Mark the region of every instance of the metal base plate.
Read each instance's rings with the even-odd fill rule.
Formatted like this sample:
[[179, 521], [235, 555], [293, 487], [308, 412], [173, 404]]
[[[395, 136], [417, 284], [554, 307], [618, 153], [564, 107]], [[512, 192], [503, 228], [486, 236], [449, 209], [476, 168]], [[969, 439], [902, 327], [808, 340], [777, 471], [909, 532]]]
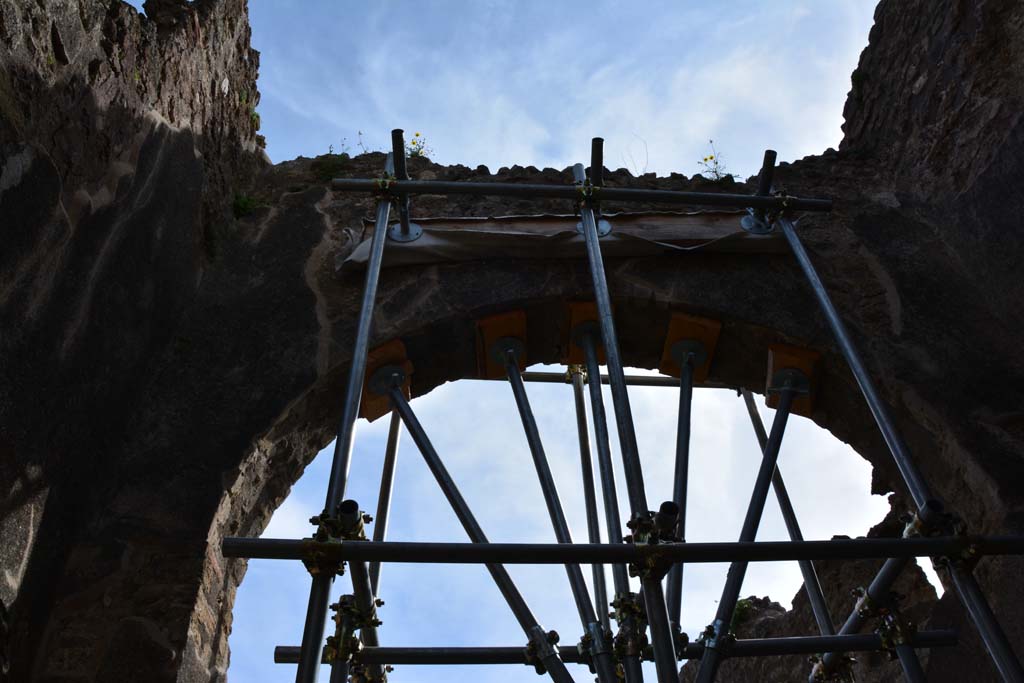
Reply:
[[389, 226], [387, 233], [390, 240], [398, 242], [409, 242], [417, 240], [423, 233], [423, 227], [416, 223], [410, 222], [408, 232], [403, 232], [401, 225], [397, 223]]
[[740, 219], [741, 226], [746, 232], [758, 235], [770, 234], [773, 230], [773, 225], [751, 213], [749, 213]]
[[371, 393], [379, 395], [387, 395], [391, 388], [395, 386], [401, 387], [405, 382], [406, 376], [404, 368], [399, 365], [386, 365], [377, 369], [370, 377], [367, 383], [367, 387]]
[[685, 339], [677, 342], [671, 347], [671, 355], [674, 361], [681, 367], [688, 356], [692, 355], [692, 367], [696, 368], [704, 365], [708, 358], [706, 349], [704, 345], [701, 341], [694, 339]]
[[573, 344], [582, 348], [583, 344], [582, 339], [584, 335], [591, 335], [594, 340], [595, 349], [601, 349], [603, 345], [603, 340], [599, 321], [595, 320], [587, 320], [576, 325], [571, 331], [571, 340]]
[[524, 343], [519, 338], [511, 337], [500, 337], [492, 346], [490, 350], [490, 355], [494, 362], [504, 366], [507, 361], [507, 354], [510, 349], [515, 355], [516, 359], [519, 364], [523, 364], [526, 357], [526, 348]]
[[775, 372], [767, 389], [768, 393], [777, 393], [782, 391], [786, 388], [791, 389], [796, 395], [806, 395], [810, 393], [810, 380], [804, 372], [796, 368], [784, 368]]
[[[598, 235], [600, 237], [606, 236], [612, 232], [612, 226], [610, 222], [604, 219], [600, 219], [597, 223]], [[576, 230], [579, 234], [583, 235], [583, 223], [581, 221], [576, 223]]]

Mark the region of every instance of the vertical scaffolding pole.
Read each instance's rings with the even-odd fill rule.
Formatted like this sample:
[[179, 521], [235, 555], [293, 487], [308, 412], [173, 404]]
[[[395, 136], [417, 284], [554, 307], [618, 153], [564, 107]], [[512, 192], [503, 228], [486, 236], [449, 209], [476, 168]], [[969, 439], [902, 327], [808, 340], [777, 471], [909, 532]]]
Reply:
[[[589, 433], [587, 421], [584, 392], [584, 378], [580, 366], [570, 366], [569, 371], [572, 383], [580, 453], [581, 467], [588, 532], [588, 542], [593, 543], [602, 543], [596, 498], [596, 493]], [[592, 569], [597, 615], [604, 630], [610, 632], [606, 580], [603, 564], [593, 564]]]
[[[577, 335], [577, 341], [584, 351], [588, 378], [587, 383], [590, 395], [598, 462], [609, 542], [620, 543], [623, 539], [610, 445], [607, 418], [603, 401], [600, 368], [597, 355], [598, 331], [579, 329], [572, 332]], [[623, 564], [612, 564], [613, 585], [615, 590], [615, 604], [619, 605], [633, 598], [630, 588], [627, 567]], [[640, 652], [628, 652], [621, 657], [626, 683], [644, 683]], [[639, 627], [635, 622], [635, 617], [619, 607], [617, 611], [620, 633], [631, 633]]]
[[[780, 216], [777, 220], [806, 278], [845, 359], [851, 370], [894, 459], [898, 470], [917, 508], [917, 516], [926, 528], [941, 523], [943, 507], [931, 494], [877, 391], [871, 378], [852, 340], [792, 223], [786, 216]], [[956, 563], [948, 563], [949, 574], [956, 590], [1003, 679], [1015, 683], [1024, 681], [1024, 670], [1005, 633], [996, 619], [973, 574], [966, 568]], [[822, 661], [827, 668], [832, 659]]]
[[[587, 383], [590, 395], [592, 419], [594, 426], [599, 472], [602, 488], [602, 495], [610, 543], [622, 543], [623, 537], [611, 453], [607, 419], [603, 401], [600, 371], [594, 335], [590, 333], [580, 334], [579, 342], [584, 351], [588, 378]], [[623, 564], [612, 565], [613, 585], [616, 595], [624, 595], [630, 592], [627, 567]]]
[[[512, 389], [557, 541], [564, 544], [572, 544], [570, 532], [541, 440], [535, 417], [531, 409], [519, 368], [518, 354], [526, 352], [519, 340], [505, 338], [498, 341], [496, 351], [504, 356], [505, 369]], [[584, 632], [589, 637], [591, 654], [599, 680], [603, 683], [616, 683], [615, 666], [602, 629], [597, 617], [579, 564], [566, 564], [565, 568]]]
[[[361, 561], [348, 562], [355, 600], [364, 620], [360, 628], [360, 639], [364, 646], [371, 647], [378, 647], [379, 643], [377, 631], [376, 606], [376, 597], [371, 587], [370, 579], [366, 564]], [[384, 666], [379, 663], [366, 665], [369, 670], [368, 681], [375, 683], [385, 680]]]
[[[782, 389], [770, 436], [765, 447], [754, 488], [740, 534], [740, 542], [754, 542], [760, 522], [793, 400], [796, 389], [793, 378], [789, 377]], [[710, 637], [705, 640], [705, 648], [697, 675], [697, 683], [712, 683], [723, 655], [723, 648], [726, 643], [748, 563], [744, 561], [737, 561], [730, 565], [715, 619], [711, 627]]]
[[[686, 353], [681, 364], [675, 467], [673, 483], [673, 502], [679, 507], [678, 536], [680, 541], [685, 542], [686, 514], [688, 479], [694, 360], [694, 353]], [[674, 563], [667, 576], [666, 599], [669, 617], [676, 631], [681, 629], [681, 603], [683, 579], [683, 563]]]
[[[399, 414], [393, 410], [391, 415], [380, 484], [372, 541], [377, 542], [385, 540], [392, 497], [394, 477], [401, 431], [401, 420]], [[370, 584], [373, 595], [379, 595], [379, 586], [381, 567], [380, 562], [372, 562], [369, 567]]]
[[[341, 421], [338, 429], [323, 516], [332, 518], [343, 498], [351, 461], [356, 422], [359, 412], [369, 344], [371, 324], [390, 213], [390, 199], [385, 197], [379, 201], [372, 237], [352, 355], [347, 381]], [[318, 680], [326, 616], [333, 575], [325, 572], [313, 577], [307, 608], [298, 668], [296, 674], [296, 683], [314, 683]], [[393, 171], [393, 155], [389, 155], [385, 173]]]
[[[613, 408], [626, 477], [627, 492], [633, 514], [646, 513], [649, 509], [647, 501], [636, 437], [612, 313], [610, 296], [599, 241], [599, 237], [593, 211], [584, 204], [580, 210], [599, 320], [600, 333], [604, 348], [612, 397]], [[576, 164], [573, 169], [575, 180], [581, 184], [586, 182], [582, 164]]]
[[[610, 297], [599, 241], [598, 229], [593, 207], [593, 195], [586, 191], [586, 179], [583, 166], [578, 164], [573, 168], [574, 178], [584, 191], [580, 211], [599, 319], [601, 334], [604, 345], [619, 438], [626, 474], [627, 486], [633, 517], [649, 515], [636, 437], [612, 313]], [[678, 683], [678, 669], [674, 638], [670, 629], [666, 628], [669, 622], [660, 579], [644, 587], [649, 594], [646, 601], [659, 683]], [[595, 137], [592, 148], [591, 169], [603, 169], [601, 139]], [[664, 614], [651, 614], [652, 610], [663, 610]], [[595, 180], [600, 178], [600, 174], [592, 173]]]
[[[809, 560], [798, 561], [809, 603], [819, 629], [822, 635], [834, 635], [835, 629], [813, 563]], [[780, 470], [777, 465], [772, 476], [772, 486], [780, 507], [790, 540], [803, 542], [804, 538]], [[749, 390], [743, 389], [741, 392], [762, 452], [767, 448], [768, 437], [753, 397]]]
[[[489, 542], [451, 476], [430, 441], [401, 390], [400, 382], [387, 391], [393, 406], [399, 414], [409, 433], [472, 542], [485, 544]], [[526, 635], [539, 660], [550, 677], [557, 683], [573, 683], [573, 679], [560, 658], [552, 640], [539, 624], [504, 566], [496, 563], [488, 563], [486, 567]]]
[[908, 683], [926, 683], [927, 678], [916, 652], [912, 645], [905, 643], [895, 645], [894, 649], [904, 671], [904, 680]]

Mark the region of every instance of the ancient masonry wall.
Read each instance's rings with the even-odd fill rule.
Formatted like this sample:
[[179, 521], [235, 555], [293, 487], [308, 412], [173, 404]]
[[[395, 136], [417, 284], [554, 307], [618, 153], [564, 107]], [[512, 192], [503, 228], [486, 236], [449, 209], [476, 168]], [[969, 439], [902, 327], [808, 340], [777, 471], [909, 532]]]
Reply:
[[[226, 676], [232, 603], [246, 564], [221, 560], [217, 546], [223, 535], [257, 535], [336, 424], [362, 280], [337, 266], [360, 239], [373, 201], [330, 191], [330, 176], [368, 177], [379, 172], [384, 156], [302, 158], [267, 167], [255, 116], [257, 63], [243, 0], [148, 0], [145, 19], [119, 0], [20, 0], [0, 4], [0, 521], [0, 600], [8, 610], [11, 681], [222, 681]], [[852, 78], [842, 147], [778, 168], [778, 182], [795, 194], [833, 196], [834, 212], [801, 220], [800, 230], [927, 479], [976, 532], [1024, 533], [1024, 355], [1024, 284], [1021, 279], [1024, 152], [1023, 5], [1015, 0], [886, 0], [879, 5], [869, 43]], [[787, 256], [694, 255], [608, 261], [625, 360], [639, 367], [654, 367], [669, 314], [680, 309], [724, 322], [711, 378], [762, 391], [765, 349], [778, 340], [822, 351], [821, 401], [813, 417], [875, 465], [874, 491], [894, 491], [894, 510], [906, 509], [899, 480], [795, 266]], [[473, 373], [473, 320], [514, 307], [528, 311], [530, 361], [558, 359], [562, 301], [591, 296], [584, 264], [531, 258], [390, 269], [383, 276], [372, 342], [403, 338], [415, 367], [414, 394]], [[994, 673], [950, 592], [936, 603], [915, 573], [906, 587], [924, 627], [961, 626], [961, 647], [928, 655], [929, 681], [994, 680]], [[1022, 560], [986, 559], [977, 572], [1013, 642], [1024, 643]], [[415, 202], [416, 215], [492, 215], [567, 210], [560, 204], [434, 197]], [[570, 176], [556, 169], [442, 167], [421, 159], [410, 165], [415, 178], [564, 182]], [[758, 600], [744, 629], [764, 636], [808, 631], [811, 622], [801, 596], [787, 615]], [[792, 660], [736, 664], [730, 680], [768, 680], [805, 674], [806, 662]], [[871, 566], [822, 567], [838, 619], [848, 597], [837, 587], [867, 582]], [[706, 190], [704, 179], [607, 174], [610, 185]], [[898, 529], [890, 517], [871, 533], [892, 536]], [[235, 194], [249, 198], [236, 214]]]

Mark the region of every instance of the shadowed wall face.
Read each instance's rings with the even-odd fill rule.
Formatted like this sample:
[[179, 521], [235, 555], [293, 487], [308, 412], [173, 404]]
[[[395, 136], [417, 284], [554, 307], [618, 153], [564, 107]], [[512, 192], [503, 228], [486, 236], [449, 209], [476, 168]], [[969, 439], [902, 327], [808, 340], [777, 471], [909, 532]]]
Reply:
[[[370, 178], [382, 168], [383, 155], [291, 161], [252, 174], [261, 165], [253, 119], [257, 54], [251, 50], [244, 3], [157, 3], [145, 21], [124, 5], [92, 2], [0, 7], [0, 162], [0, 227], [6, 248], [0, 252], [0, 490], [4, 491], [2, 600], [11, 613], [12, 680], [219, 680], [226, 668], [231, 603], [245, 564], [221, 560], [216, 546], [223, 535], [257, 535], [312, 456], [332, 438], [361, 286], [360, 275], [336, 267], [358, 242], [373, 200], [330, 192], [323, 179], [333, 174]], [[1024, 288], [1014, 276], [1023, 199], [1012, 183], [1024, 173], [1024, 107], [1017, 87], [1024, 60], [1005, 38], [1024, 10], [1009, 0], [946, 8], [884, 2], [853, 82], [842, 149], [779, 168], [778, 181], [794, 194], [834, 196], [837, 210], [801, 221], [802, 234], [933, 488], [979, 532], [1022, 532], [1021, 498], [1024, 364], [1017, 347], [1024, 324]], [[789, 256], [693, 255], [608, 262], [625, 361], [639, 367], [655, 367], [669, 315], [678, 309], [723, 320], [713, 377], [762, 391], [766, 345], [781, 340], [824, 352], [821, 401], [814, 418], [876, 464], [876, 491], [900, 490], [897, 476]], [[402, 338], [416, 367], [414, 394], [474, 372], [473, 320], [511, 307], [527, 309], [531, 363], [560, 358], [562, 301], [591, 297], [585, 264], [537, 258], [385, 270], [372, 343]], [[1014, 642], [1024, 642], [1018, 560], [984, 560], [979, 574]], [[418, 215], [492, 215], [566, 210], [561, 204], [426, 196], [413, 204]], [[413, 159], [410, 172], [418, 178], [569, 182], [567, 172], [514, 167], [495, 175]], [[988, 671], [967, 627], [962, 650], [941, 653], [943, 672]], [[608, 184], [697, 190], [701, 180], [635, 178], [611, 173]], [[236, 218], [229, 207], [236, 192], [254, 198], [257, 210]], [[962, 618], [949, 594], [936, 612], [949, 623]]]

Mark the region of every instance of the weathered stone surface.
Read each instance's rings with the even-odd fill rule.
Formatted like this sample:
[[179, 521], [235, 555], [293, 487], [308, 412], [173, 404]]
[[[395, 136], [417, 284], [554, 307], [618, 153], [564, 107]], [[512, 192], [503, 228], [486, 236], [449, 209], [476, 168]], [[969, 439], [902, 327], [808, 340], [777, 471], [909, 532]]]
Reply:
[[[738, 621], [736, 632], [738, 638], [767, 638], [819, 634], [805, 591], [801, 588], [793, 600], [793, 609], [788, 611], [764, 598], [751, 597], [746, 616]], [[857, 561], [823, 561], [814, 563], [832, 619], [838, 629], [856, 602], [850, 590], [868, 585], [881, 566], [882, 561], [861, 560]], [[808, 656], [784, 656], [786, 657], [728, 659], [723, 662], [716, 680], [725, 683], [756, 681], [767, 683], [807, 680], [813, 666]], [[933, 628], [927, 621], [935, 606], [937, 595], [918, 566], [911, 564], [892, 589], [900, 598], [897, 603], [904, 617], [919, 628]], [[881, 653], [856, 653], [851, 668], [858, 683], [882, 683], [901, 679], [900, 664]], [[881, 523], [868, 532], [867, 537], [895, 537], [903, 531], [896, 514], [904, 505], [895, 505], [892, 513]], [[928, 681], [953, 680], [941, 677], [946, 672], [942, 666], [932, 666], [931, 651], [922, 650], [919, 657], [929, 676]], [[683, 667], [679, 680], [689, 683], [696, 680], [698, 661], [691, 661]], [[875, 626], [869, 623], [861, 632], [870, 632]]]
[[[223, 681], [233, 598], [245, 564], [218, 557], [223, 535], [257, 535], [312, 456], [333, 436], [361, 286], [361, 275], [336, 268], [358, 241], [373, 200], [331, 192], [323, 179], [335, 175], [366, 177], [380, 171], [383, 155], [284, 162], [249, 180], [261, 161], [252, 111], [257, 66], [242, 0], [147, 3], [148, 20], [121, 2], [12, 2], [0, 6], [0, 354], [0, 560], [5, 571], [0, 597], [11, 613], [12, 681]], [[940, 496], [979, 532], [1024, 532], [1024, 500], [1017, 484], [1024, 475], [1024, 360], [1017, 349], [1024, 326], [1024, 288], [1016, 275], [1024, 194], [1015, 186], [1024, 171], [1024, 54], [1018, 40], [1024, 8], [1011, 0], [883, 3], [853, 82], [842, 149], [779, 168], [779, 179], [792, 193], [835, 196], [835, 211], [802, 220], [800, 230], [924, 472]], [[624, 354], [630, 365], [654, 367], [670, 312], [682, 309], [724, 321], [712, 377], [763, 390], [765, 347], [776, 340], [806, 345], [823, 351], [820, 403], [813, 418], [876, 464], [875, 491], [901, 491], [899, 479], [793, 261], [786, 256], [687, 254], [607, 263]], [[373, 343], [402, 337], [415, 365], [414, 394], [473, 373], [473, 319], [517, 306], [528, 310], [530, 361], [558, 359], [562, 301], [591, 296], [585, 263], [547, 261], [538, 259], [438, 265], [383, 273]], [[985, 559], [977, 572], [1014, 644], [1024, 642], [1020, 560]], [[566, 205], [466, 197], [423, 197], [413, 204], [419, 215], [489, 215], [566, 210]], [[930, 678], [995, 679], [967, 625], [959, 648], [930, 654]], [[414, 177], [567, 182], [566, 171], [513, 167], [496, 173], [411, 160]], [[609, 184], [682, 189], [707, 186], [704, 179], [633, 177], [617, 171]], [[758, 629], [814, 631], [798, 596], [794, 613], [757, 620]], [[948, 592], [928, 619], [962, 625], [963, 612]], [[870, 567], [844, 566], [822, 574], [862, 583]], [[236, 192], [251, 198], [256, 210], [236, 220], [229, 207]], [[837, 622], [843, 618], [844, 588], [830, 593]], [[780, 668], [745, 674], [766, 681]]]
[[[0, 251], [0, 450], [2, 600], [11, 610], [12, 680], [170, 680], [177, 675], [188, 621], [196, 603], [195, 576], [202, 574], [202, 561], [167, 526], [137, 527], [138, 512], [161, 503], [137, 498], [138, 510], [119, 518], [118, 530], [94, 526], [127, 472], [128, 459], [116, 456], [155, 360], [172, 341], [216, 248], [216, 237], [231, 223], [230, 197], [262, 162], [253, 120], [258, 56], [250, 47], [244, 1], [187, 3], [185, 25], [159, 27], [122, 2], [82, 1], [0, 3], [0, 226], [4, 247]], [[187, 508], [187, 494], [164, 509]], [[152, 635], [153, 647], [142, 644], [142, 632]], [[202, 549], [206, 531], [191, 542]]]

